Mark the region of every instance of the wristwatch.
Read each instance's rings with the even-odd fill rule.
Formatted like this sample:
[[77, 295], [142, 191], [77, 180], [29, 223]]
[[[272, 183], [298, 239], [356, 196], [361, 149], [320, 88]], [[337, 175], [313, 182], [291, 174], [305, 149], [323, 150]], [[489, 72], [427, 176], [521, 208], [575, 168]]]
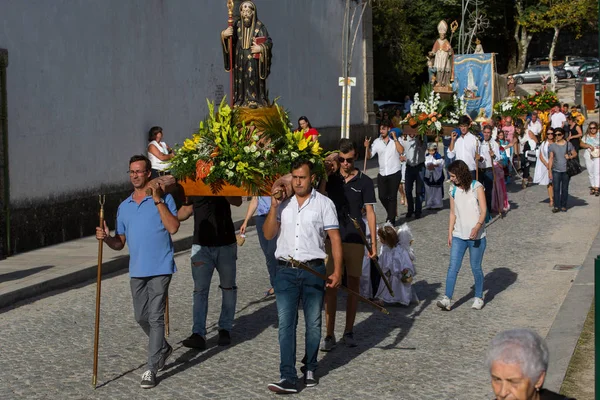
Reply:
[[157, 205], [161, 204], [165, 204], [164, 198], [163, 200], [162, 197], [159, 201], [155, 201], [154, 204]]

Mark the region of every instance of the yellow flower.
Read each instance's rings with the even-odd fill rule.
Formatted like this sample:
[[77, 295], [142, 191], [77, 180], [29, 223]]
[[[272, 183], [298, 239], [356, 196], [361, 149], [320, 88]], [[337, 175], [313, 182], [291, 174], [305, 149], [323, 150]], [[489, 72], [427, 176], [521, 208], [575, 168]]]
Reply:
[[196, 146], [194, 142], [190, 139], [185, 139], [184, 144], [184, 149], [191, 151], [195, 150]]
[[198, 134], [193, 134], [193, 141], [195, 144], [199, 144], [201, 140], [201, 136]]
[[320, 146], [318, 141], [315, 141], [312, 146], [311, 148], [311, 152], [313, 155], [317, 155], [321, 153], [322, 149]]
[[304, 138], [298, 142], [298, 150], [302, 151], [305, 150], [308, 145], [308, 141]]

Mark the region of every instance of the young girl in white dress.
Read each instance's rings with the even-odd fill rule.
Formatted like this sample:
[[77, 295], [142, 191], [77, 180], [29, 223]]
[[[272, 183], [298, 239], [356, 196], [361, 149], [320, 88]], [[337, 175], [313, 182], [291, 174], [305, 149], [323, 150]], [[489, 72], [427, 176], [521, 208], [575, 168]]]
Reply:
[[441, 209], [443, 206], [443, 188], [444, 176], [443, 172], [444, 160], [442, 156], [437, 151], [437, 144], [432, 142], [433, 143], [429, 143], [427, 153], [425, 159], [425, 168], [424, 177], [426, 200], [425, 208], [432, 209]]
[[412, 238], [412, 234], [407, 224], [404, 224], [396, 231], [392, 225], [388, 223], [378, 229], [378, 238], [382, 244], [379, 257], [379, 262], [385, 276], [387, 277], [394, 292], [394, 297], [390, 294], [383, 280], [379, 285], [377, 298], [386, 303], [398, 303], [407, 307], [411, 302], [418, 303], [418, 298], [412, 287], [413, 278], [416, 274], [414, 263], [415, 258], [413, 250], [411, 246]]

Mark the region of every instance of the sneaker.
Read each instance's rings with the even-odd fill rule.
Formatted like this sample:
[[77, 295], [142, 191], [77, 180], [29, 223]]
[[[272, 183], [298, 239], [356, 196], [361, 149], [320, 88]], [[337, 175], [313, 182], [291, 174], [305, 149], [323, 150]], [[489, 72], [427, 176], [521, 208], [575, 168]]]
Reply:
[[150, 370], [146, 370], [142, 375], [142, 379], [140, 384], [141, 388], [142, 388], [146, 389], [155, 387], [156, 385], [155, 374]]
[[202, 351], [206, 349], [206, 339], [202, 336], [198, 334], [194, 333], [192, 333], [192, 335], [186, 339], [182, 341], [183, 346], [190, 348], [193, 348]]
[[413, 212], [407, 212], [406, 216], [404, 217], [407, 218], [411, 218], [413, 216]]
[[334, 336], [326, 336], [323, 340], [323, 341], [321, 345], [320, 350], [326, 352], [333, 350], [336, 346], [337, 345], [336, 340]]
[[286, 394], [297, 393], [298, 391], [296, 387], [296, 384], [289, 381], [285, 379], [282, 379], [278, 382], [269, 384], [268, 389], [276, 393], [281, 394]]
[[164, 368], [166, 364], [167, 359], [170, 357], [173, 351], [173, 348], [167, 342], [167, 350], [162, 354], [157, 366], [158, 371], [162, 371]]
[[355, 347], [358, 345], [357, 344], [353, 336], [353, 332], [345, 332], [341, 341], [347, 346], [345, 347]]
[[560, 211], [559, 208], [554, 207], [552, 210], [552, 213], [558, 213]]
[[447, 296], [443, 296], [440, 300], [437, 301], [437, 306], [443, 310], [448, 311], [452, 310], [451, 309], [451, 301]]
[[473, 309], [480, 310], [481, 310], [484, 305], [484, 302], [482, 298], [475, 297], [474, 301], [471, 308]]
[[318, 383], [314, 376], [314, 372], [312, 371], [306, 371], [304, 380], [306, 387], [313, 387], [317, 385]]
[[228, 331], [224, 329], [220, 329], [219, 332], [218, 345], [221, 346], [226, 346], [231, 344], [231, 337], [229, 331]]

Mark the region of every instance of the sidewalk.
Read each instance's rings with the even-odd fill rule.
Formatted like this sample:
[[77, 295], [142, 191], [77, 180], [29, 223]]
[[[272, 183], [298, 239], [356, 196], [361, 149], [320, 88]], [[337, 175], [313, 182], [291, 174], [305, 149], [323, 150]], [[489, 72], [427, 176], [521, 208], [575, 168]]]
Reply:
[[[75, 240], [51, 246], [12, 256], [0, 262], [0, 310], [21, 301], [45, 294], [52, 291], [64, 289], [89, 281], [96, 279], [98, 258], [98, 242], [93, 235], [85, 238]], [[129, 262], [128, 248], [121, 251], [114, 251], [104, 245], [102, 270], [103, 276], [119, 271], [126, 272]], [[176, 253], [190, 248], [192, 243], [193, 227], [193, 218], [182, 223], [178, 232], [172, 236]], [[232, 217], [236, 230], [240, 227], [244, 220], [247, 209], [247, 202], [245, 197], [241, 207], [231, 207]], [[377, 175], [377, 162], [375, 158], [368, 162], [367, 174], [373, 178]], [[360, 160], [355, 163], [358, 168], [362, 169], [364, 160]], [[253, 226], [255, 222], [251, 220], [248, 225]]]

